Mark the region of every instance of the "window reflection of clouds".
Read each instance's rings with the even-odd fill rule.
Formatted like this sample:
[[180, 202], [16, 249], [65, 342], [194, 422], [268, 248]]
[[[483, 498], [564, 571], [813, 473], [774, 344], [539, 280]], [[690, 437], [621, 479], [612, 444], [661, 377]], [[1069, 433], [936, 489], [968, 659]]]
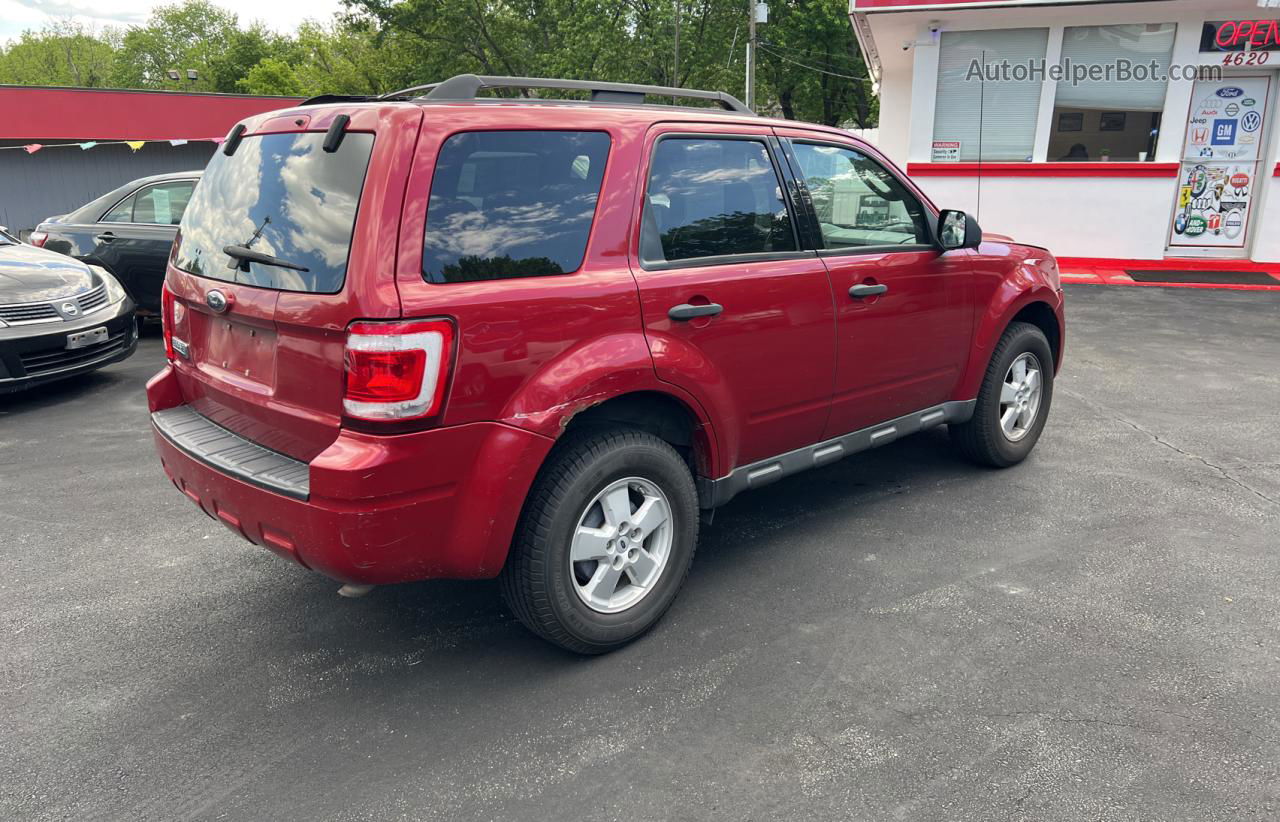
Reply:
[[[335, 292], [342, 287], [359, 197], [374, 137], [364, 133], [347, 133], [338, 151], [331, 154], [321, 151], [322, 133], [304, 133], [245, 138], [232, 157], [216, 153], [198, 187], [182, 223], [182, 242], [177, 261], [180, 267], [203, 276], [289, 290]], [[231, 260], [221, 249], [228, 245], [244, 245], [311, 269], [307, 273], [250, 262], [248, 273], [228, 266]]]
[[582, 263], [603, 175], [609, 144], [608, 134], [595, 132], [523, 131], [519, 132], [470, 132], [451, 136], [442, 146], [432, 185], [425, 230], [423, 269], [429, 280], [448, 282], [574, 272]]

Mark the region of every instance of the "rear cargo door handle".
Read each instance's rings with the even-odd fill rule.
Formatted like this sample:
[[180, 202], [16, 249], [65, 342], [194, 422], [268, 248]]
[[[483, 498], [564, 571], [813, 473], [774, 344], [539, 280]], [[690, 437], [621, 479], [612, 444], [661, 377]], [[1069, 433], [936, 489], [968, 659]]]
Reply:
[[95, 239], [104, 242], [111, 242], [116, 238], [113, 232], [108, 231], [103, 233], [96, 235]]
[[849, 290], [849, 295], [854, 298], [863, 298], [885, 294], [888, 290], [888, 286], [884, 284], [859, 284], [852, 286]]
[[715, 303], [697, 305], [685, 303], [671, 307], [668, 312], [669, 319], [681, 321], [718, 315], [723, 311], [723, 306]]

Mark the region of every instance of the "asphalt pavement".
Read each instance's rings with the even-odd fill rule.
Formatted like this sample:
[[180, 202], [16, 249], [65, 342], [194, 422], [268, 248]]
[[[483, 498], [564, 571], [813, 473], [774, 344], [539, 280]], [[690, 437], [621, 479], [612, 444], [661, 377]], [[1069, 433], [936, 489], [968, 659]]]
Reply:
[[283, 562], [204, 516], [167, 482], [153, 452], [142, 387], [163, 359], [154, 333], [130, 360], [74, 382], [0, 399], [0, 820], [670, 820], [1228, 820], [1280, 818], [1280, 293], [1081, 286], [1068, 289], [1068, 353], [1046, 432], [1031, 460], [1008, 471], [979, 470], [960, 461], [936, 430], [736, 498], [705, 531], [690, 579], [670, 613], [648, 637], [605, 658], [576, 658], [534, 638], [503, 610], [494, 583], [432, 582], [380, 589], [362, 600], [339, 599], [336, 584]]

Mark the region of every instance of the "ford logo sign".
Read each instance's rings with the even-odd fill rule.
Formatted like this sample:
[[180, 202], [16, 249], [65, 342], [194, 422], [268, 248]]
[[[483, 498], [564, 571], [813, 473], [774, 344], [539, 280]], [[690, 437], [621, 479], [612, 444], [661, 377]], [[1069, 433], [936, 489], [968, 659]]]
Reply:
[[230, 305], [230, 301], [227, 296], [220, 291], [215, 289], [208, 292], [205, 299], [206, 303], [211, 310], [217, 313], [225, 313]]
[[1226, 87], [1216, 91], [1217, 96], [1224, 98], [1236, 98], [1243, 95], [1243, 89], [1236, 87]]

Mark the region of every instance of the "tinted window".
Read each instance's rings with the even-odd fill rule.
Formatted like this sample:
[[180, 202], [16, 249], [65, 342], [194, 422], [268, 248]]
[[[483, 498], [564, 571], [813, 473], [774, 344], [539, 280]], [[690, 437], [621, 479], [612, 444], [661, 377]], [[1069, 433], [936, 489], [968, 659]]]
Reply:
[[190, 180], [160, 184], [143, 189], [135, 194], [133, 198], [134, 203], [132, 221], [138, 223], [165, 225], [178, 225], [192, 194], [194, 183]]
[[[358, 204], [373, 145], [373, 134], [348, 132], [334, 153], [323, 152], [324, 133], [300, 133], [245, 137], [232, 156], [216, 151], [193, 195], [181, 223], [181, 243], [177, 251], [176, 266], [199, 276], [284, 290], [335, 293], [343, 286]], [[299, 271], [256, 262], [239, 262], [222, 251], [230, 245], [244, 246], [308, 269]]]
[[655, 150], [648, 184], [641, 254], [646, 261], [657, 262], [726, 255], [791, 251], [797, 248], [779, 181], [764, 142], [752, 140], [679, 138], [660, 140]]
[[896, 178], [876, 162], [853, 150], [824, 145], [794, 143], [794, 150], [816, 211], [825, 247], [837, 248], [928, 243], [923, 207]]
[[595, 211], [610, 143], [608, 135], [600, 132], [502, 131], [465, 133], [452, 136], [442, 145], [434, 174], [427, 213], [423, 262], [424, 276], [431, 282], [458, 282], [571, 273], [581, 266]]

